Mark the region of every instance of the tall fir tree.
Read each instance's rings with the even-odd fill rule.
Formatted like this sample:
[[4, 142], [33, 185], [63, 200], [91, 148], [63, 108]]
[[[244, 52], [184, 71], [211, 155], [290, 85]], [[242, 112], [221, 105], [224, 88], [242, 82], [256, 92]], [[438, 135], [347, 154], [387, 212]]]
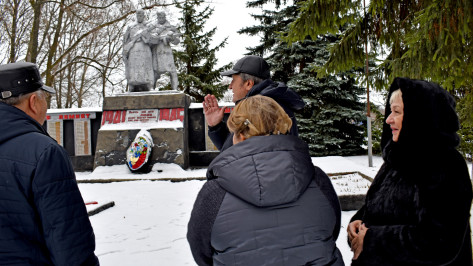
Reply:
[[473, 126], [473, 1], [469, 0], [422, 1], [414, 0], [370, 0], [366, 12], [362, 12], [364, 4], [362, 0], [344, 0], [336, 1], [314, 0], [300, 1], [300, 9], [299, 16], [290, 26], [285, 39], [289, 41], [296, 41], [305, 39], [309, 35], [315, 39], [319, 34], [334, 33], [339, 33], [341, 26], [348, 25], [345, 30], [341, 32], [343, 38], [331, 48], [331, 57], [324, 66], [320, 68], [319, 75], [323, 75], [364, 65], [365, 55], [363, 39], [369, 38], [371, 50], [385, 51], [379, 59], [380, 64], [371, 73], [369, 80], [376, 89], [388, 88], [395, 77], [407, 77], [432, 81], [438, 83], [458, 97], [457, 101], [462, 108], [461, 112], [469, 113], [461, 119], [462, 126]]
[[226, 85], [221, 84], [221, 78], [220, 73], [230, 68], [231, 64], [225, 65], [219, 68], [216, 68], [217, 61], [216, 52], [225, 46], [227, 38], [214, 47], [209, 46], [216, 31], [216, 27], [209, 31], [205, 32], [204, 28], [207, 21], [213, 13], [214, 9], [208, 5], [203, 7], [202, 11], [198, 11], [205, 0], [186, 0], [175, 4], [182, 11], [182, 15], [179, 19], [181, 23], [179, 30], [182, 34], [182, 49], [174, 52], [176, 64], [178, 70], [179, 86], [180, 90], [195, 98], [196, 102], [201, 102], [206, 94], [213, 94], [218, 98], [223, 97], [223, 93], [227, 89]]
[[[300, 137], [308, 143], [312, 156], [343, 155], [359, 154], [363, 152], [363, 138], [364, 104], [360, 102], [360, 96], [365, 90], [357, 86], [353, 76], [346, 73], [342, 73], [318, 79], [312, 70], [314, 65], [322, 65], [329, 57], [328, 46], [338, 40], [337, 36], [329, 35], [321, 36], [315, 41], [309, 38], [303, 41], [297, 42], [290, 46], [286, 43], [278, 40], [278, 33], [286, 30], [288, 26], [296, 17], [298, 13], [297, 1], [293, 1], [292, 5], [285, 1], [280, 1], [275, 10], [263, 10], [262, 15], [254, 15], [255, 19], [260, 21], [260, 25], [242, 29], [238, 32], [253, 35], [258, 34], [262, 37], [259, 45], [249, 49], [251, 54], [268, 55], [267, 59], [271, 66], [273, 80], [285, 82], [305, 100], [306, 106], [297, 116]], [[247, 7], [259, 7], [263, 8], [265, 4], [273, 2], [270, 0], [247, 1]]]
[[[387, 88], [394, 78], [399, 76], [432, 81], [438, 83], [453, 94], [457, 99], [457, 110], [459, 114], [461, 126], [459, 133], [462, 139], [460, 149], [471, 157], [473, 153], [473, 138], [469, 131], [473, 126], [473, 0], [420, 1], [416, 0], [370, 0], [366, 12], [362, 12], [365, 1], [354, 0], [326, 1], [322, 0], [300, 0], [300, 11], [298, 17], [290, 26], [284, 40], [291, 41], [305, 40], [307, 35], [315, 38], [321, 34], [332, 33], [341, 33], [344, 37], [331, 48], [331, 57], [318, 71], [319, 76], [364, 65], [365, 55], [363, 40], [368, 37], [372, 51], [386, 51], [379, 60], [379, 64], [371, 73], [368, 79], [375, 89]], [[346, 29], [340, 31], [341, 26], [347, 25]]]
[[363, 153], [364, 129], [363, 125], [364, 119], [364, 104], [360, 102], [360, 95], [364, 93], [364, 89], [356, 85], [353, 75], [346, 73], [340, 73], [323, 78], [319, 78], [311, 71], [314, 65], [320, 65], [329, 58], [328, 46], [336, 40], [336, 36], [320, 36], [316, 41], [308, 40], [295, 44], [287, 54], [288, 59], [282, 59], [283, 53], [275, 57], [273, 62], [290, 61], [292, 56], [292, 52], [297, 52], [299, 58], [304, 57], [306, 65], [289, 80], [288, 85], [299, 93], [306, 102], [306, 106], [298, 117], [301, 138], [307, 142], [310, 148], [312, 156], [343, 155], [353, 155]]

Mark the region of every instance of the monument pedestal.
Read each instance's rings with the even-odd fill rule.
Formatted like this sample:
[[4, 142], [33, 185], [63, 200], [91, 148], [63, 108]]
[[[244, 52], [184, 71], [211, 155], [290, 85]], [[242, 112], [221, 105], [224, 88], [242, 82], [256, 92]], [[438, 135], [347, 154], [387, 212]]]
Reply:
[[152, 153], [149, 159], [152, 165], [156, 163], [174, 163], [180, 165], [183, 169], [188, 168], [189, 164], [189, 156], [187, 122], [187, 118], [188, 108], [190, 104], [190, 97], [183, 93], [175, 91], [151, 91], [147, 92], [139, 92], [116, 95], [104, 99], [101, 128], [98, 132], [96, 150], [94, 164], [94, 168], [98, 166], [106, 166], [126, 164], [126, 152], [132, 142], [140, 130], [144, 129], [149, 131], [152, 137], [153, 141]]

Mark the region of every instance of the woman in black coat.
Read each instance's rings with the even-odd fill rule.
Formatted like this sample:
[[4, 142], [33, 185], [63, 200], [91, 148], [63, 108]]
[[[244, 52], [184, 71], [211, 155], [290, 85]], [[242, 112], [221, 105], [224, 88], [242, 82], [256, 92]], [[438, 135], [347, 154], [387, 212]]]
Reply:
[[460, 143], [456, 132], [459, 128], [454, 99], [450, 94], [436, 84], [424, 81], [396, 78], [391, 86], [386, 107], [386, 122], [383, 129], [382, 142], [384, 162], [367, 193], [365, 204], [352, 218], [348, 228], [348, 237], [354, 256], [352, 265], [472, 265], [472, 254], [470, 224], [470, 211], [472, 199], [472, 186], [465, 160], [455, 148]]
[[339, 202], [329, 178], [323, 171], [313, 165], [309, 153], [307, 144], [295, 136], [285, 135], [291, 127], [292, 121], [282, 108], [271, 98], [259, 95], [242, 100], [232, 112], [228, 120], [229, 129], [233, 132], [233, 145], [214, 159], [208, 169], [207, 176], [208, 180], [203, 186], [196, 199], [188, 226], [187, 238], [194, 258], [198, 265], [255, 265], [259, 266], [296, 265], [344, 265], [341, 254], [335, 244], [339, 233], [341, 213]]

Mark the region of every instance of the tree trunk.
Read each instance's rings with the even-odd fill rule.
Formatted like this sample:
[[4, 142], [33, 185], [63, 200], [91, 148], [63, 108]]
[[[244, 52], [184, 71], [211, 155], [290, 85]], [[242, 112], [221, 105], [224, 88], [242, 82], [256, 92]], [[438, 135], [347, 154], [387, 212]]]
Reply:
[[[53, 60], [56, 54], [59, 42], [59, 38], [61, 34], [62, 22], [63, 17], [64, 13], [64, 1], [66, 0], [61, 0], [60, 5], [57, 24], [54, 31], [55, 31], [53, 42], [48, 52], [48, 53], [46, 69], [45, 77], [46, 75], [45, 84], [48, 86], [53, 86], [54, 78], [52, 66], [53, 64]], [[50, 106], [50, 101], [48, 101], [48, 109]]]
[[18, 15], [19, 9], [18, 11], [19, 5], [19, 1], [13, 1], [13, 14], [11, 30], [10, 41], [11, 45], [10, 46], [10, 55], [8, 61], [10, 63], [12, 63], [16, 61], [16, 55], [15, 57], [16, 51], [16, 47], [14, 44], [16, 43], [17, 33], [18, 19]]
[[[29, 1], [33, 10], [33, 21], [32, 28], [30, 34], [30, 40], [29, 40], [27, 52], [26, 57], [26, 61], [29, 62], [36, 63], [38, 54], [39, 53], [38, 48], [39, 29], [40, 27], [41, 12], [42, 6], [44, 1], [42, 0], [31, 0]], [[49, 107], [49, 102], [48, 105]]]

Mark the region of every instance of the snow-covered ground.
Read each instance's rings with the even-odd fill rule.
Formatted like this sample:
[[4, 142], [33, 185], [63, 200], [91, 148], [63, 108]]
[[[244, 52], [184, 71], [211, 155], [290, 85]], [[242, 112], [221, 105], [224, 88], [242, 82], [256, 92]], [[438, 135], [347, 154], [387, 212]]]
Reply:
[[[94, 172], [76, 173], [79, 181], [103, 179], [132, 180], [132, 181], [105, 183], [80, 183], [79, 187], [85, 201], [96, 201], [101, 205], [114, 201], [115, 206], [90, 217], [96, 236], [96, 252], [102, 265], [195, 265], [186, 238], [187, 225], [194, 202], [198, 192], [205, 181], [193, 180], [182, 182], [152, 181], [158, 179], [177, 179], [205, 177], [206, 169], [192, 170], [183, 170], [179, 166], [171, 164], [157, 164], [149, 174], [132, 175], [125, 165], [109, 167], [98, 167]], [[331, 157], [313, 157], [313, 163], [329, 174], [342, 173], [348, 173], [345, 180], [339, 177], [332, 179], [337, 190], [341, 194], [366, 191], [367, 187], [356, 172], [373, 178], [382, 163], [382, 158], [373, 156], [373, 167], [368, 167], [368, 160], [366, 156], [343, 157], [333, 156]], [[346, 227], [349, 220], [356, 211], [343, 211], [342, 216], [342, 226], [337, 244], [342, 253], [346, 264], [350, 265], [352, 255], [346, 242]], [[98, 205], [88, 205], [89, 211]]]

